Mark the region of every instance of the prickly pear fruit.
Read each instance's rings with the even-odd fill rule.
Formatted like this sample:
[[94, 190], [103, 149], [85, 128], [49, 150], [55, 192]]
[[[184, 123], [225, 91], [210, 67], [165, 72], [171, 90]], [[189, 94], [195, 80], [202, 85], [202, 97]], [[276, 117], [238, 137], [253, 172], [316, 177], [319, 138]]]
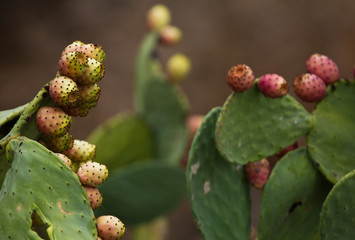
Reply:
[[94, 59], [102, 63], [106, 57], [101, 45], [97, 44], [83, 44], [76, 49], [76, 51], [84, 53], [84, 54], [90, 58]]
[[197, 131], [203, 121], [204, 117], [203, 115], [192, 115], [188, 117], [186, 121], [188, 129], [189, 130], [191, 139], [193, 138]]
[[77, 172], [77, 176], [78, 175], [81, 182], [84, 186], [96, 187], [98, 185], [103, 183], [108, 177], [108, 170], [106, 166], [97, 162], [89, 161], [88, 162], [82, 163], [79, 168]]
[[96, 102], [91, 103], [89, 102], [87, 103], [79, 103], [79, 105], [78, 106], [72, 107], [64, 108], [64, 111], [71, 116], [76, 117], [84, 117], [88, 114], [90, 109], [96, 106]]
[[72, 167], [72, 161], [67, 157], [63, 154], [59, 153], [54, 153], [70, 168]]
[[63, 51], [61, 55], [62, 55], [62, 56], [67, 54], [67, 53], [76, 51], [76, 50], [79, 46], [84, 45], [84, 43], [80, 41], [74, 41], [74, 42], [68, 45]]
[[164, 5], [158, 4], [154, 6], [148, 11], [147, 18], [147, 25], [148, 29], [153, 30], [159, 29], [169, 24], [170, 22], [171, 17], [169, 9]]
[[114, 239], [112, 240], [121, 239], [124, 235], [125, 231], [125, 227], [123, 223], [117, 218], [113, 216], [107, 215], [103, 215], [105, 216], [100, 216], [97, 220], [97, 228], [99, 236], [104, 240], [109, 240]]
[[280, 152], [276, 154], [277, 157], [282, 158], [284, 155], [290, 151], [294, 150], [294, 149], [298, 148], [298, 143], [297, 142], [293, 143], [294, 144], [288, 146], [280, 151]]
[[78, 87], [80, 95], [80, 100], [81, 104], [89, 103], [93, 103], [96, 105], [101, 93], [101, 91], [100, 87], [96, 84], [91, 84], [93, 85], [83, 85]]
[[281, 76], [277, 74], [267, 74], [260, 77], [258, 83], [258, 89], [262, 92], [265, 97], [274, 98], [280, 98], [287, 94], [288, 90], [288, 84], [285, 79]]
[[182, 36], [182, 33], [180, 29], [174, 26], [169, 25], [164, 27], [160, 30], [160, 36], [159, 40], [162, 45], [168, 46], [173, 45], [177, 43], [181, 40]]
[[251, 68], [248, 66], [244, 64], [237, 64], [239, 65], [233, 67], [228, 71], [227, 78], [227, 82], [228, 86], [232, 88], [234, 92], [243, 92], [247, 90], [253, 85], [255, 78], [254, 74]]
[[73, 147], [74, 138], [68, 133], [65, 134], [65, 135], [57, 137], [52, 137], [47, 135], [43, 135], [41, 138], [41, 139], [46, 147], [54, 152], [63, 152]]
[[322, 79], [325, 83], [325, 84], [329, 84], [333, 83], [339, 79], [339, 71], [338, 67], [334, 61], [325, 55], [317, 54], [318, 53], [311, 55], [307, 61], [306, 62], [306, 67], [308, 72], [316, 75]]
[[60, 74], [68, 77], [72, 79], [76, 82], [78, 83], [79, 77], [80, 79], [86, 70], [87, 70], [88, 66], [88, 58], [85, 54], [78, 52], [68, 52], [60, 58], [58, 65], [58, 70]]
[[293, 84], [295, 92], [303, 101], [310, 102], [315, 102], [319, 101], [325, 96], [327, 92], [326, 90], [326, 86], [322, 79], [317, 76], [317, 75], [309, 73], [305, 73], [307, 74], [301, 74], [296, 77]]
[[98, 188], [94, 187], [88, 187], [84, 186], [84, 188], [87, 194], [88, 199], [90, 203], [90, 205], [93, 210], [97, 208], [101, 205], [102, 201], [102, 198], [101, 193], [100, 193]]
[[37, 128], [41, 133], [52, 136], [62, 136], [66, 134], [70, 128], [72, 121], [72, 117], [67, 114], [59, 108], [47, 106], [42, 106], [37, 112], [35, 121], [36, 123]]
[[245, 165], [245, 169], [246, 176], [250, 184], [254, 187], [258, 189], [262, 189], [266, 182], [268, 178], [270, 171], [270, 166], [268, 160], [265, 158], [261, 160], [256, 162], [251, 162]]
[[176, 54], [174, 55], [168, 59], [167, 64], [167, 73], [169, 78], [172, 83], [179, 83], [186, 78], [186, 77], [190, 71], [191, 67], [191, 63], [189, 59], [185, 55], [181, 54]]
[[54, 102], [60, 106], [67, 107], [73, 107], [77, 105], [79, 101], [80, 97], [79, 90], [77, 84], [71, 79], [65, 76], [55, 77], [50, 83], [49, 88], [49, 93], [53, 102]]
[[102, 63], [92, 58], [87, 58], [87, 66], [80, 78], [76, 79], [76, 82], [80, 85], [90, 85], [94, 84], [98, 82], [103, 78], [105, 71], [105, 69]]
[[91, 160], [93, 160], [95, 156], [96, 152], [96, 146], [87, 142], [87, 141], [75, 139], [73, 144], [72, 148], [68, 149], [67, 151], [63, 152], [63, 154], [70, 158], [72, 161], [79, 162], [83, 162]]

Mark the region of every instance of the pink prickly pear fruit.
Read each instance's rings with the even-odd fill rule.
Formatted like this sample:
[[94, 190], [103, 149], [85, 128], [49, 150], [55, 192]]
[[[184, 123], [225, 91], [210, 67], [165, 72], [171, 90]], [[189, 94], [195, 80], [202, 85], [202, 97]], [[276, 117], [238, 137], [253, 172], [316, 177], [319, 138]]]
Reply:
[[96, 146], [87, 142], [87, 141], [75, 139], [73, 144], [72, 148], [68, 149], [67, 151], [63, 152], [63, 154], [70, 158], [72, 161], [77, 162], [83, 162], [87, 161], [92, 160], [95, 158], [96, 150]]
[[60, 106], [65, 107], [73, 107], [77, 105], [79, 101], [80, 97], [79, 90], [77, 84], [71, 79], [65, 76], [55, 77], [50, 83], [49, 88], [49, 93], [53, 102], [54, 102]]
[[306, 62], [306, 67], [308, 72], [316, 75], [321, 78], [324, 82], [326, 84], [331, 84], [335, 82], [339, 79], [339, 71], [338, 67], [334, 61], [325, 55], [317, 54], [318, 53], [311, 55], [307, 61]]
[[99, 86], [96, 84], [93, 84], [89, 85], [83, 85], [78, 87], [79, 92], [81, 105], [91, 103], [93, 106], [96, 105], [101, 94], [101, 90]]
[[35, 122], [38, 130], [43, 134], [55, 137], [62, 136], [66, 134], [69, 130], [72, 122], [72, 117], [67, 114], [59, 108], [47, 106], [43, 106], [37, 111], [36, 116]]
[[288, 90], [288, 84], [285, 79], [281, 76], [277, 74], [268, 74], [261, 76], [258, 81], [258, 89], [262, 92], [265, 97], [272, 98], [280, 98], [287, 94]]
[[123, 223], [116, 217], [108, 215], [104, 215], [97, 218], [97, 228], [99, 236], [104, 240], [114, 240], [121, 239], [124, 235], [125, 231], [125, 227]]
[[246, 176], [249, 182], [249, 184], [258, 189], [262, 189], [266, 182], [269, 176], [270, 170], [270, 165], [267, 159], [265, 158], [261, 160], [256, 162], [251, 162], [245, 165], [245, 169]]
[[80, 78], [76, 79], [76, 82], [80, 85], [90, 85], [94, 84], [98, 82], [103, 78], [105, 71], [104, 65], [100, 62], [92, 58], [87, 58], [87, 66]]
[[169, 79], [173, 84], [181, 83], [187, 76], [189, 73], [191, 69], [191, 62], [189, 58], [182, 54], [179, 53], [174, 55], [168, 59], [166, 68]]
[[297, 142], [293, 143], [294, 144], [288, 146], [280, 151], [280, 152], [276, 154], [277, 157], [282, 158], [284, 155], [290, 151], [294, 150], [294, 149], [298, 148], [298, 143]]
[[102, 205], [101, 204], [103, 199], [101, 193], [100, 193], [98, 188], [94, 187], [88, 187], [84, 186], [84, 188], [86, 192], [90, 205], [93, 210], [97, 208]]
[[78, 47], [82, 45], [84, 45], [84, 43], [80, 41], [74, 41], [74, 42], [68, 45], [63, 51], [61, 55], [63, 55], [61, 56], [65, 55], [70, 52], [75, 52]]
[[250, 67], [244, 64], [237, 64], [239, 65], [233, 67], [228, 71], [227, 76], [227, 83], [229, 87], [233, 89], [233, 91], [238, 92], [243, 92], [247, 90], [252, 87], [255, 79], [254, 73]]
[[80, 46], [75, 50], [77, 51], [85, 54], [86, 56], [102, 63], [106, 57], [101, 45], [97, 44], [84, 44]]
[[72, 167], [72, 163], [70, 159], [63, 154], [59, 153], [55, 153], [70, 169]]
[[160, 36], [159, 40], [162, 45], [169, 46], [173, 45], [177, 43], [181, 40], [182, 36], [182, 33], [180, 29], [174, 26], [169, 25], [164, 27], [160, 30]]
[[148, 29], [153, 30], [160, 29], [165, 26], [169, 24], [171, 19], [171, 15], [169, 10], [166, 6], [161, 4], [158, 4], [154, 6], [148, 11], [147, 18], [147, 25]]
[[72, 148], [74, 140], [74, 138], [68, 133], [65, 134], [65, 135], [57, 137], [52, 137], [47, 135], [43, 135], [41, 138], [47, 148], [54, 152], [60, 153], [66, 151], [71, 148]]
[[327, 92], [326, 87], [326, 86], [323, 80], [316, 75], [309, 73], [305, 73], [307, 74], [302, 74], [297, 76], [295, 79], [293, 84], [295, 92], [303, 101], [310, 102], [315, 102], [319, 101], [324, 98]]
[[97, 162], [89, 161], [88, 162], [82, 163], [79, 168], [77, 172], [77, 174], [82, 184], [82, 185], [86, 186], [95, 187], [98, 185], [102, 184], [108, 177], [108, 170], [106, 166]]
[[68, 77], [72, 79], [76, 82], [80, 84], [79, 80], [83, 75], [87, 69], [88, 67], [88, 57], [84, 54], [80, 52], [68, 52], [60, 58], [58, 65], [58, 70], [60, 74]]
[[187, 126], [190, 133], [191, 138], [193, 138], [197, 131], [203, 121], [204, 117], [203, 115], [192, 115], [188, 117], [186, 123], [187, 121]]

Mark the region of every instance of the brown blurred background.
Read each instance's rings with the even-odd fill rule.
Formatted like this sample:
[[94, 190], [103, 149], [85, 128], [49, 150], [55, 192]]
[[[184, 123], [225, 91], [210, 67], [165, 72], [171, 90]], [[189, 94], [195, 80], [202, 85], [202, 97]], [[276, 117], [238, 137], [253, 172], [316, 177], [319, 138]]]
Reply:
[[[292, 1], [272, 0], [224, 0], [220, 1], [204, 0], [186, 1], [123, 0], [37, 1], [10, 1], [0, 0], [0, 27], [1, 31], [0, 44], [2, 48], [0, 56], [0, 110], [12, 108], [30, 101], [41, 87], [55, 75], [58, 59], [63, 48], [75, 40], [102, 44], [107, 56], [105, 63], [106, 69], [105, 78], [99, 84], [103, 92], [97, 107], [84, 119], [75, 119], [71, 132], [77, 138], [84, 138], [99, 124], [116, 113], [133, 109], [132, 99], [134, 62], [138, 47], [145, 33], [145, 19], [147, 10], [156, 3], [166, 4], [172, 12], [172, 24], [181, 28], [184, 34], [183, 41], [175, 47], [161, 49], [162, 57], [166, 58], [177, 52], [182, 52], [191, 58], [194, 70], [182, 85], [191, 102], [193, 113], [206, 114], [212, 107], [222, 105], [225, 99], [231, 91], [226, 85], [226, 73], [230, 67], [239, 63], [249, 64], [257, 76], [269, 73], [279, 73], [291, 83], [296, 75], [305, 71], [305, 62], [308, 56], [316, 52], [329, 56], [339, 65], [341, 77], [352, 77], [353, 64], [355, 63], [355, 1], [349, 0], [334, 1], [320, 0], [309, 1], [305, 0]], [[188, 214], [188, 207], [186, 203], [174, 213], [171, 221], [175, 224], [176, 229], [168, 239], [200, 239]], [[259, 209], [253, 208], [254, 214]]]

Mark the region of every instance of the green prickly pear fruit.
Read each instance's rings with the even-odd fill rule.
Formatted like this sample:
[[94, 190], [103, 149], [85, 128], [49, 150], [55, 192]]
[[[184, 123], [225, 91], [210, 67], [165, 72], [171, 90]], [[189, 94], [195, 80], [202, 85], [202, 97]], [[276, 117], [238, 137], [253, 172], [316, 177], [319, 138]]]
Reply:
[[97, 162], [89, 161], [88, 162], [82, 163], [79, 168], [77, 172], [77, 176], [78, 175], [81, 182], [84, 186], [96, 187], [98, 185], [102, 184], [108, 177], [108, 170], [106, 166]]
[[76, 82], [80, 85], [90, 85], [94, 84], [98, 82], [103, 78], [105, 71], [104, 65], [100, 62], [92, 58], [87, 58], [87, 67], [79, 79], [76, 80]]
[[92, 44], [84, 44], [78, 47], [77, 47], [76, 51], [84, 53], [84, 54], [90, 58], [92, 58], [102, 63], [106, 57], [101, 45], [97, 44]]
[[58, 65], [58, 70], [60, 74], [68, 77], [72, 79], [76, 82], [80, 84], [79, 80], [83, 75], [87, 69], [88, 67], [88, 57], [84, 54], [80, 52], [68, 52], [60, 58]]
[[186, 77], [190, 71], [191, 67], [191, 63], [189, 59], [189, 58], [182, 54], [176, 54], [169, 58], [169, 59], [167, 63], [167, 73], [169, 78], [172, 83], [179, 83], [183, 81]]
[[181, 40], [182, 36], [182, 33], [180, 29], [174, 26], [169, 25], [164, 27], [160, 30], [160, 36], [159, 40], [162, 45], [168, 46], [173, 45], [177, 43]]
[[84, 104], [89, 104], [89, 103], [97, 105], [96, 104], [101, 94], [101, 90], [99, 86], [97, 84], [94, 84], [90, 85], [85, 85], [79, 86], [80, 99], [81, 105]]
[[77, 84], [71, 79], [65, 76], [59, 76], [61, 77], [57, 77], [52, 80], [49, 86], [49, 93], [53, 102], [54, 102], [60, 106], [65, 107], [73, 107], [77, 105], [79, 101], [80, 97], [79, 90]]
[[112, 240], [121, 239], [124, 235], [125, 231], [125, 227], [123, 223], [116, 217], [108, 215], [103, 215], [105, 216], [100, 216], [97, 220], [97, 228], [99, 236], [104, 240]]
[[41, 138], [41, 139], [46, 147], [54, 152], [62, 152], [66, 151], [71, 148], [72, 148], [74, 140], [73, 136], [68, 133], [65, 134], [65, 135], [57, 137], [52, 137], [47, 135], [43, 135]]
[[153, 30], [160, 29], [165, 26], [169, 24], [171, 19], [171, 15], [169, 10], [166, 6], [161, 4], [158, 4], [154, 6], [148, 11], [147, 18], [147, 25], [148, 29]]
[[37, 129], [43, 134], [55, 137], [62, 136], [66, 134], [69, 130], [72, 122], [72, 117], [67, 114], [59, 108], [56, 107], [44, 106], [37, 111], [35, 122], [36, 122]]
[[228, 71], [227, 76], [227, 83], [229, 87], [233, 89], [233, 91], [238, 92], [243, 92], [247, 90], [253, 86], [255, 78], [254, 74], [251, 68], [248, 66], [244, 64], [239, 64], [236, 66], [234, 66]]
[[67, 53], [76, 51], [76, 50], [79, 46], [84, 45], [84, 43], [80, 41], [74, 41], [74, 42], [68, 45], [63, 51], [61, 55], [62, 55], [62, 56], [67, 54]]
[[72, 161], [79, 162], [83, 162], [91, 160], [93, 160], [95, 156], [96, 152], [96, 146], [87, 142], [87, 141], [75, 139], [73, 144], [72, 148], [68, 149], [67, 151], [63, 152], [63, 154], [70, 158]]
[[257, 189], [262, 189], [266, 182], [269, 176], [270, 170], [270, 165], [267, 159], [265, 158], [261, 160], [256, 162], [253, 162], [246, 164], [244, 169], [246, 174], [246, 176], [250, 184], [251, 185]]
[[102, 196], [98, 188], [96, 187], [90, 187], [84, 186], [84, 188], [87, 194], [88, 199], [90, 203], [90, 205], [93, 210], [101, 206], [102, 200]]
[[90, 103], [79, 103], [79, 105], [78, 106], [65, 108], [64, 109], [65, 112], [74, 117], [84, 117], [88, 114], [90, 109], [96, 106], [96, 102], [91, 102], [93, 103], [88, 102]]
[[72, 168], [72, 161], [67, 157], [63, 154], [59, 153], [54, 153], [70, 168]]

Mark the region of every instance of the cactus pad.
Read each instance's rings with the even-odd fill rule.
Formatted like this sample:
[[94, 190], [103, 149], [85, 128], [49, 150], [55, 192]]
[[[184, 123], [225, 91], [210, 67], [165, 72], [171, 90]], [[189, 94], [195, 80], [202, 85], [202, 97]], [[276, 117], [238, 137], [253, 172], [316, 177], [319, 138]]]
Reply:
[[354, 216], [355, 208], [355, 196], [353, 192], [355, 188], [355, 170], [352, 171], [339, 180], [330, 192], [325, 201], [322, 208], [320, 226], [320, 234], [322, 240], [350, 240], [354, 239], [355, 233], [355, 220]]
[[6, 123], [14, 119], [15, 118], [20, 116], [27, 106], [29, 104], [25, 104], [25, 105], [20, 106], [16, 108], [8, 110], [0, 111], [0, 127], [1, 127]]
[[19, 137], [10, 141], [7, 146], [6, 151], [7, 158], [12, 161], [11, 168], [7, 173], [0, 192], [0, 205], [5, 207], [0, 208], [0, 215], [2, 219], [0, 223], [0, 239], [42, 239], [36, 232], [31, 229], [32, 223], [31, 216], [35, 212], [47, 227], [47, 236], [50, 240], [61, 239], [97, 239], [97, 234], [93, 212], [90, 207], [85, 191], [81, 186], [77, 176], [53, 153], [38, 143], [32, 140], [23, 137]]
[[250, 224], [250, 212], [251, 204], [249, 194], [249, 186], [244, 175], [243, 167], [226, 161], [221, 156], [215, 146], [215, 124], [221, 108], [215, 108], [207, 114], [194, 139], [191, 149], [186, 175], [189, 200], [195, 220], [205, 240], [226, 239], [242, 240], [249, 239], [251, 229]]
[[88, 141], [96, 145], [96, 161], [105, 164], [111, 171], [118, 167], [139, 161], [154, 158], [154, 147], [150, 129], [140, 116], [132, 114], [118, 114], [104, 123], [91, 133]]
[[323, 202], [331, 188], [331, 184], [321, 175], [313, 165], [305, 147], [290, 152], [283, 157], [277, 164], [273, 170], [264, 188], [261, 204], [261, 208], [259, 226], [259, 239], [268, 240], [282, 240], [286, 239], [291, 240], [318, 239], [319, 234], [318, 230], [319, 226], [319, 216]]
[[317, 107], [313, 113], [314, 117], [314, 126], [309, 133], [307, 137], [307, 143], [310, 154], [321, 171], [326, 177], [330, 181], [334, 183], [347, 173], [355, 169], [355, 150], [354, 152], [355, 144], [355, 109], [354, 105], [355, 101], [355, 81], [347, 82], [343, 80], [336, 83], [330, 89], [327, 95], [317, 106]]
[[294, 98], [289, 95], [276, 99], [266, 98], [257, 88], [255, 83], [254, 86], [247, 91], [242, 93], [234, 93], [230, 95], [223, 107], [218, 119], [216, 129], [216, 140], [218, 149], [221, 153], [228, 161], [243, 164], [249, 162], [258, 161], [263, 158], [273, 155], [296, 141], [308, 131], [312, 124], [312, 117]]

